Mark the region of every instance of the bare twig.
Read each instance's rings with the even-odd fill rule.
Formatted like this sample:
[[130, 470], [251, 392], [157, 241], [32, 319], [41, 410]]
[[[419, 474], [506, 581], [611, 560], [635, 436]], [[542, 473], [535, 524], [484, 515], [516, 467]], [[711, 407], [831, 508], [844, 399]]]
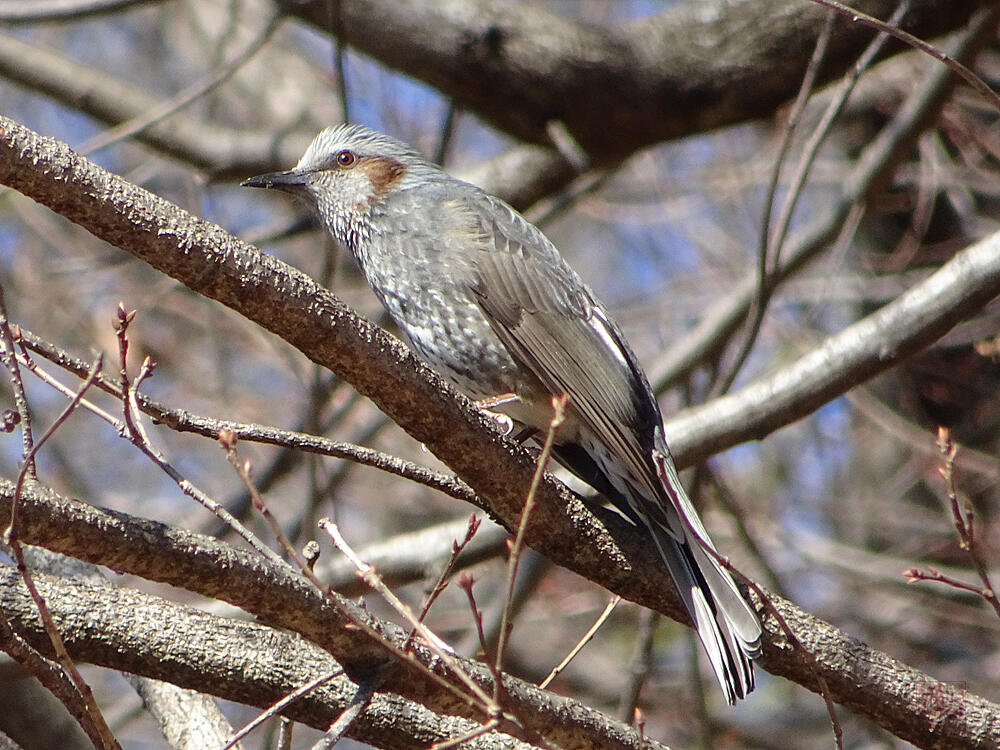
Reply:
[[276, 750], [291, 750], [292, 744], [294, 726], [294, 722], [286, 717], [281, 717], [279, 724], [279, 733], [276, 743]]
[[339, 741], [354, 722], [371, 702], [378, 684], [377, 679], [373, 678], [358, 685], [355, 694], [348, 705], [320, 740], [313, 745], [311, 750], [329, 750]]
[[335, 545], [354, 563], [365, 583], [380, 593], [420, 634], [433, 653], [446, 664], [468, 692], [464, 693], [456, 686], [412, 656], [409, 647], [409, 638], [405, 647], [398, 647], [370, 625], [359, 621], [346, 611], [340, 599], [335, 596], [329, 586], [319, 580], [308, 563], [290, 541], [272, 516], [252, 481], [249, 461], [239, 461], [236, 449], [236, 439], [233, 434], [223, 431], [220, 435], [220, 442], [226, 450], [228, 458], [251, 493], [255, 507], [264, 515], [282, 547], [298, 566], [301, 572], [323, 595], [335, 607], [353, 622], [355, 626], [383, 645], [388, 652], [418, 668], [441, 686], [481, 709], [490, 717], [499, 715], [499, 709], [465, 672], [452, 653], [450, 648], [413, 615], [412, 611], [395, 596], [371, 567], [361, 561], [343, 538], [336, 525], [328, 519], [320, 519], [319, 524], [332, 538]]
[[472, 540], [480, 528], [482, 519], [473, 513], [468, 520], [465, 535], [461, 541], [455, 540], [452, 545], [452, 550], [448, 561], [444, 567], [431, 590], [426, 597], [421, 609], [418, 619], [422, 622], [425, 618], [431, 607], [438, 597], [444, 590], [454, 570], [459, 556]]
[[[776, 285], [773, 269], [779, 267], [781, 254], [796, 207], [821, 146], [842, 110], [862, 73], [870, 66], [890, 38], [887, 34], [881, 33], [871, 42], [848, 73], [843, 77], [836, 93], [830, 101], [818, 125], [813, 129], [794, 173], [780, 214], [773, 235], [766, 228], [767, 235], [762, 235], [763, 247], [758, 282], [759, 286], [747, 335], [727, 376], [714, 391], [721, 393], [729, 390], [750, 353], [759, 332], [768, 304], [774, 293]], [[889, 23], [898, 24], [909, 8], [910, 0], [904, 0], [897, 7]], [[825, 26], [826, 33], [819, 39], [817, 51], [821, 50], [820, 44], [830, 32], [830, 26]], [[763, 226], [770, 228], [770, 221], [765, 221]], [[771, 269], [766, 264], [769, 257]]]
[[610, 599], [605, 608], [594, 623], [564, 658], [538, 686], [544, 690], [569, 664], [593, 638], [597, 632], [621, 601], [621, 597], [616, 595]]
[[[138, 392], [133, 399], [137, 408], [158, 422], [180, 432], [190, 432], [216, 440], [221, 430], [229, 429], [241, 440], [276, 446], [344, 459], [399, 476], [440, 491], [452, 497], [478, 505], [482, 504], [468, 485], [453, 476], [440, 473], [388, 454], [352, 443], [330, 440], [323, 437], [266, 425], [252, 424], [197, 415], [182, 409], [171, 409]], [[82, 378], [86, 377], [89, 370], [85, 362], [21, 327], [19, 340], [29, 349]], [[99, 389], [121, 400], [122, 394], [119, 384], [102, 375], [94, 383]], [[86, 402], [85, 407], [94, 411]]]
[[[511, 603], [514, 597], [514, 588], [521, 556], [524, 546], [525, 534], [538, 486], [544, 474], [554, 443], [556, 433], [565, 418], [565, 410], [569, 400], [568, 394], [552, 397], [553, 414], [543, 446], [536, 463], [536, 469], [529, 488], [508, 562], [507, 575], [506, 595], [497, 642], [494, 671], [498, 674], [502, 672], [505, 646], [509, 636]], [[498, 700], [503, 683], [496, 679], [494, 687], [494, 700]]]
[[476, 698], [491, 717], [498, 714], [500, 708], [465, 672], [455, 658], [453, 650], [424, 624], [384, 583], [373, 568], [359, 558], [340, 533], [339, 528], [331, 520], [324, 518], [319, 521], [319, 526], [330, 535], [336, 547], [351, 560], [366, 583], [378, 592], [420, 635], [427, 645], [451, 670], [455, 674], [472, 696]]
[[922, 570], [915, 568], [910, 568], [903, 572], [909, 583], [919, 581], [937, 581], [957, 589], [974, 593], [983, 598], [1000, 618], [1000, 601], [992, 584], [984, 554], [976, 534], [974, 525], [975, 517], [974, 511], [967, 499], [963, 504], [959, 499], [955, 481], [955, 459], [958, 452], [958, 446], [953, 440], [949, 430], [945, 427], [939, 427], [937, 445], [944, 458], [944, 465], [938, 470], [946, 484], [946, 491], [953, 520], [960, 542], [961, 549], [967, 553], [981, 582], [981, 586], [965, 583], [932, 567]]
[[218, 441], [226, 452], [227, 458], [250, 493], [253, 506], [265, 519], [274, 533], [279, 544], [285, 551], [289, 558], [294, 559], [303, 571], [312, 569], [311, 565], [299, 553], [270, 512], [251, 477], [251, 464], [249, 460], [240, 461], [237, 449], [237, 438], [234, 432], [224, 429], [219, 432]]
[[829, 12], [825, 19], [800, 87], [781, 132], [781, 137], [772, 169], [763, 211], [758, 244], [757, 285], [756, 295], [752, 305], [751, 323], [741, 349], [730, 368], [730, 374], [721, 380], [717, 390], [724, 393], [730, 389], [744, 363], [757, 336], [776, 283], [773, 270], [779, 266], [779, 257], [772, 257], [773, 245], [771, 238], [771, 218], [774, 210], [782, 168], [801, 118], [812, 93], [821, 64], [826, 54], [833, 28], [834, 12]]
[[[900, 29], [892, 22], [884, 22], [834, 0], [811, 0], [816, 3], [830, 8], [847, 17], [853, 22], [865, 25], [892, 36], [942, 62], [980, 94], [995, 110], [1000, 111], [1000, 96], [994, 91], [977, 75], [950, 55], [931, 44]], [[991, 10], [984, 8], [996, 16], [996, 7]]]
[[237, 519], [218, 503], [188, 480], [153, 446], [142, 424], [137, 405], [137, 388], [152, 372], [155, 366], [149, 357], [145, 358], [135, 382], [130, 382], [127, 367], [127, 357], [129, 345], [127, 334], [128, 326], [135, 318], [135, 311], [128, 312], [120, 302], [115, 323], [115, 331], [119, 344], [120, 366], [120, 379], [119, 392], [122, 402], [123, 420], [116, 425], [120, 435], [128, 440], [178, 485], [182, 492], [196, 501], [230, 526], [259, 553], [276, 563], [285, 564], [282, 560]]
[[482, 613], [477, 604], [473, 590], [475, 580], [471, 574], [464, 573], [459, 577], [458, 585], [466, 593], [481, 650], [484, 655], [485, 660], [495, 679], [499, 677], [495, 670], [495, 659], [491, 655], [491, 651], [488, 640], [485, 635]]
[[85, 393], [93, 384], [103, 365], [103, 357], [99, 355], [91, 367], [91, 373], [84, 381], [76, 393], [71, 397], [70, 401], [42, 436], [40, 440], [32, 445], [29, 452], [25, 456], [16, 479], [15, 500], [12, 506], [10, 521], [4, 535], [5, 541], [14, 546], [19, 545], [19, 537], [18, 514], [19, 498], [26, 481], [34, 480], [34, 458], [40, 448], [68, 418], [82, 402]]
[[36, 472], [32, 457], [33, 440], [30, 413], [25, 392], [23, 382], [16, 358], [16, 351], [14, 341], [15, 337], [12, 331], [5, 301], [3, 285], [0, 285], [0, 342], [3, 346], [0, 355], [7, 370], [21, 427], [22, 437], [22, 459], [26, 465], [26, 472], [34, 479]]
[[209, 93], [230, 78], [264, 46], [277, 29], [285, 15], [279, 12], [273, 14], [260, 33], [241, 50], [223, 63], [219, 69], [205, 76], [150, 110], [117, 125], [95, 137], [79, 147], [80, 153], [91, 153], [125, 139], [135, 136]]
[[[97, 704], [92, 692], [67, 651], [64, 641], [44, 599], [37, 589], [25, 559], [20, 534], [18, 507], [26, 480], [34, 484], [34, 457], [45, 443], [76, 409], [80, 404], [86, 391], [93, 383], [102, 366], [102, 358], [98, 357], [92, 368], [92, 373], [53, 423], [33, 446], [23, 460], [16, 482], [9, 523], [4, 534], [4, 539], [9, 545], [19, 573], [36, 607], [59, 664], [69, 677], [78, 693], [85, 709], [81, 712], [73, 711], [83, 728], [99, 747], [109, 750], [120, 749]], [[10, 333], [5, 323], [3, 328]]]
[[346, 53], [346, 44], [343, 38], [343, 17], [341, 0], [336, 0], [328, 4], [329, 25], [333, 38], [333, 66], [336, 73], [337, 92], [340, 105], [342, 122], [347, 123], [351, 122], [350, 114], [348, 84], [345, 61]]

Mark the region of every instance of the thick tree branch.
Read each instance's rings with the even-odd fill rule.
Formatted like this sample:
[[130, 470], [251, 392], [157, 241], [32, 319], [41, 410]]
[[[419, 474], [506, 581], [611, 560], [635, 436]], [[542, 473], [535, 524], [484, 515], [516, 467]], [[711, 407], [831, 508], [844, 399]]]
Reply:
[[962, 251], [929, 278], [909, 290], [883, 308], [827, 340], [792, 364], [771, 376], [760, 379], [736, 393], [687, 410], [671, 419], [666, 427], [672, 449], [686, 461], [697, 462], [724, 449], [746, 441], [758, 439], [809, 414], [830, 401], [935, 342], [962, 320], [985, 306], [1000, 293], [1000, 231]]
[[[126, 573], [177, 586], [239, 606], [268, 624], [293, 630], [327, 650], [349, 671], [366, 671], [375, 663], [384, 664], [388, 654], [322, 600], [319, 594], [291, 572], [252, 553], [239, 551], [217, 540], [120, 513], [114, 513], [40, 490], [22, 498], [23, 536], [27, 541]], [[803, 653], [784, 644], [782, 631], [769, 619], [763, 661], [767, 668], [815, 690], [817, 673], [823, 676], [836, 700], [919, 746], [941, 748], [984, 746], [1000, 741], [1000, 707], [948, 683], [940, 682], [871, 648], [773, 595], [772, 601], [815, 663], [814, 667]], [[506, 678], [507, 707], [525, 723], [563, 747], [630, 747], [629, 732], [571, 701], [560, 700], [517, 680]], [[386, 689], [439, 711], [478, 719], [454, 695], [403, 663], [393, 662], [391, 668], [382, 668]], [[647, 550], [648, 566], [635, 576], [649, 595], [662, 586], [662, 574], [654, 569], [655, 553]], [[0, 479], [0, 524], [9, 512], [14, 486]], [[389, 638], [401, 643], [405, 635], [355, 609], [355, 615], [377, 626]], [[466, 668], [488, 687], [490, 675], [482, 665], [466, 662]], [[418, 648], [417, 657], [431, 662], [434, 657]], [[937, 713], [926, 711], [930, 699]]]
[[[477, 710], [406, 661], [396, 660], [381, 642], [356, 625], [363, 622], [400, 647], [408, 640], [405, 632], [342, 600], [340, 607], [332, 607], [317, 590], [289, 568], [271, 562], [254, 553], [237, 550], [210, 537], [174, 529], [155, 522], [105, 510], [42, 490], [22, 496], [25, 540], [65, 554], [234, 604], [268, 624], [294, 631], [329, 652], [349, 675], [363, 676], [376, 669], [385, 689], [426, 706], [432, 711], [483, 721]], [[639, 737], [634, 730], [571, 700], [560, 698], [514, 678], [504, 678], [505, 707], [529, 729], [563, 748], [637, 748]], [[0, 525], [7, 521], [14, 489], [13, 484], [0, 479]], [[493, 680], [486, 666], [467, 660], [462, 665], [489, 692]], [[412, 645], [413, 655], [440, 675], [446, 673], [430, 650]], [[83, 606], [77, 616], [86, 619], [90, 611]], [[118, 663], [114, 666], [132, 672], [132, 665]]]
[[[547, 127], [551, 121], [561, 122], [595, 162], [614, 162], [647, 145], [768, 115], [795, 95], [822, 24], [824, 9], [802, 0], [754, 0], [688, 3], [628, 25], [593, 27], [528, 4], [508, 4], [485, 0], [343, 0], [338, 5], [343, 41], [393, 68], [424, 81], [495, 126], [525, 140], [548, 145]], [[925, 0], [915, 5], [900, 26], [918, 36], [935, 37], [961, 26], [982, 3], [978, 0]], [[839, 77], [873, 35], [841, 20], [836, 24], [821, 82]], [[279, 0], [286, 10], [321, 28], [329, 29], [329, 7], [323, 0]], [[859, 0], [853, 4], [873, 17], [888, 18], [896, 7], [896, 0]]]
[[[317, 676], [339, 672], [339, 664], [326, 652], [298, 636], [251, 622], [214, 616], [137, 591], [96, 586], [73, 579], [41, 574], [36, 577], [75, 659], [144, 676], [264, 709]], [[433, 743], [463, 734], [477, 725], [467, 720], [437, 715], [412, 702], [382, 692], [347, 733], [355, 739], [381, 747], [420, 750]], [[324, 731], [351, 700], [356, 686], [341, 674], [289, 706], [284, 715]], [[0, 569], [0, 605], [30, 644], [46, 650], [45, 636], [17, 571]], [[494, 734], [469, 747], [524, 749], [529, 747], [509, 736]], [[218, 747], [218, 742], [198, 747]]]
[[[134, 591], [99, 588], [68, 579], [39, 576], [48, 601], [53, 603], [76, 658], [114, 668], [121, 668], [263, 708], [317, 676], [337, 671], [340, 667], [328, 654], [298, 637], [249, 622], [220, 618]], [[381, 695], [350, 731], [353, 738], [382, 747], [419, 748], [460, 734], [475, 726], [471, 722], [435, 715], [420, 706], [390, 695]], [[320, 729], [326, 729], [350, 700], [355, 688], [345, 676], [338, 677], [291, 705], [285, 715]], [[41, 644], [36, 617], [14, 572], [0, 573], [0, 586], [5, 610], [13, 613], [26, 636]], [[478, 745], [484, 748], [527, 746], [513, 739], [495, 734]]]

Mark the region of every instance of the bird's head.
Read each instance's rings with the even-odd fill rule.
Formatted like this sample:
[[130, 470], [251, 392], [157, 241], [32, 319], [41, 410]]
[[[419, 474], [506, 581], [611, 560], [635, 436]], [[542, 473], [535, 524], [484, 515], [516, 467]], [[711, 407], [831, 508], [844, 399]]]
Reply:
[[316, 136], [296, 166], [288, 171], [265, 174], [250, 178], [240, 184], [245, 187], [274, 188], [301, 196], [316, 207], [324, 222], [337, 234], [333, 224], [360, 215], [391, 192], [416, 186], [441, 174], [437, 167], [425, 161], [408, 145], [389, 136], [358, 125], [341, 125], [325, 129]]

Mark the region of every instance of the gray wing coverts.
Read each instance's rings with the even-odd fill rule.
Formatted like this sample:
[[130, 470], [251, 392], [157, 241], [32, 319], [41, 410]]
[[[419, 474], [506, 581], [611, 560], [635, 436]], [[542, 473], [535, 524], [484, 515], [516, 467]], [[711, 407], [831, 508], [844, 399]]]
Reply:
[[494, 252], [484, 252], [473, 259], [475, 296], [495, 332], [517, 359], [526, 365], [553, 394], [567, 393], [572, 409], [593, 432], [614, 439], [621, 457], [646, 453], [652, 446], [639, 445], [639, 436], [650, 434], [660, 418], [637, 360], [615, 324], [607, 318], [591, 291], [565, 262], [545, 236], [504, 203], [483, 194], [483, 207], [478, 213], [484, 245]]

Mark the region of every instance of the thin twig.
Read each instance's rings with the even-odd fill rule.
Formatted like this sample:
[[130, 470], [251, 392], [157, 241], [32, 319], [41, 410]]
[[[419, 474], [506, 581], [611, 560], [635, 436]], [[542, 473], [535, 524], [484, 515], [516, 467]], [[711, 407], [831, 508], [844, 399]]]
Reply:
[[720, 555], [696, 534], [697, 541], [727, 570], [741, 579], [756, 595], [770, 615], [774, 617], [790, 646], [802, 656], [807, 668], [812, 672], [820, 694], [823, 698], [834, 734], [836, 750], [843, 750], [843, 729], [836, 712], [835, 702], [827, 681], [821, 672], [815, 654], [804, 648], [781, 613], [759, 585], [741, 572], [726, 558]]
[[418, 619], [423, 622], [432, 605], [444, 590], [454, 570], [459, 556], [472, 540], [480, 528], [482, 520], [478, 515], [470, 514], [468, 521], [465, 535], [461, 541], [455, 540], [452, 544], [452, 550], [448, 561], [442, 570], [430, 592], [426, 597], [421, 609]]
[[[514, 588], [521, 556], [524, 548], [527, 525], [533, 507], [538, 486], [544, 474], [554, 443], [556, 432], [564, 420], [566, 407], [569, 401], [568, 394], [552, 397], [553, 414], [542, 450], [538, 457], [534, 474], [526, 498], [515, 539], [511, 549], [507, 570], [506, 596], [497, 641], [494, 671], [498, 674], [502, 673], [505, 646], [509, 636], [510, 622], [510, 606], [514, 596]], [[496, 680], [494, 686], [494, 701], [499, 700], [502, 684], [500, 680]]]
[[117, 125], [92, 138], [77, 149], [80, 153], [88, 154], [140, 133], [212, 91], [231, 77], [262, 48], [273, 35], [284, 17], [282, 11], [273, 14], [261, 32], [219, 68], [184, 89], [152, 109]]
[[434, 151], [433, 162], [443, 167], [445, 166], [449, 151], [452, 141], [460, 109], [453, 99], [449, 99], [445, 118], [442, 124], [437, 146]]
[[831, 8], [849, 18], [853, 22], [868, 26], [890, 35], [910, 46], [920, 50], [943, 63], [973, 88], [996, 110], [1000, 112], [1000, 94], [994, 91], [977, 75], [950, 55], [931, 44], [893, 25], [870, 16], [834, 0], [811, 0], [816, 3]]
[[19, 415], [22, 435], [22, 457], [27, 466], [28, 475], [34, 478], [36, 474], [33, 460], [28, 457], [32, 455], [33, 441], [30, 413], [28, 406], [23, 382], [16, 358], [16, 351], [14, 343], [15, 337], [12, 332], [4, 295], [4, 287], [0, 283], [0, 342], [4, 346], [0, 355], [8, 372], [16, 409]]
[[495, 679], [499, 679], [499, 674], [495, 670], [495, 659], [491, 655], [488, 641], [485, 635], [482, 612], [478, 607], [473, 590], [475, 580], [472, 575], [466, 572], [459, 577], [458, 585], [466, 593], [475, 626], [480, 648], [484, 656], [485, 661]]
[[414, 616], [411, 609], [401, 601], [395, 595], [384, 583], [373, 568], [359, 558], [340, 533], [338, 526], [328, 519], [320, 519], [319, 526], [329, 534], [335, 545], [355, 566], [365, 583], [380, 593], [392, 607], [408, 621], [413, 628], [419, 632], [428, 647], [452, 670], [467, 689], [479, 700], [489, 716], [494, 717], [499, 714], [499, 706], [468, 676], [455, 659], [453, 652], [442, 640]]
[[772, 169], [763, 211], [758, 243], [757, 286], [756, 295], [752, 305], [751, 323], [741, 349], [730, 369], [729, 375], [722, 380], [717, 390], [724, 393], [731, 388], [756, 339], [777, 279], [773, 273], [779, 266], [779, 258], [772, 258], [771, 225], [782, 168], [791, 146], [792, 140], [813, 90], [817, 76], [831, 39], [835, 15], [832, 11], [827, 14], [795, 100], [782, 130], [781, 137]]
[[119, 391], [122, 403], [123, 418], [117, 426], [120, 435], [128, 440], [178, 485], [182, 492], [193, 499], [235, 530], [255, 550], [273, 562], [283, 566], [287, 564], [222, 506], [184, 477], [152, 444], [142, 425], [137, 404], [137, 386], [151, 374], [155, 366], [149, 357], [145, 358], [135, 383], [130, 382], [127, 369], [127, 356], [129, 345], [127, 335], [128, 327], [135, 317], [135, 311], [127, 312], [121, 303], [115, 323], [115, 331], [119, 342], [120, 366], [120, 380]]
[[[481, 507], [482, 503], [468, 485], [452, 476], [440, 473], [391, 455], [355, 444], [331, 440], [316, 435], [264, 425], [244, 423], [202, 416], [178, 409], [170, 409], [140, 393], [136, 393], [134, 401], [137, 407], [155, 421], [179, 432], [190, 432], [216, 440], [221, 430], [229, 429], [241, 440], [299, 450], [342, 459], [380, 470], [415, 482]], [[19, 340], [29, 349], [79, 377], [86, 377], [89, 368], [85, 362], [21, 327]], [[101, 390], [119, 399], [122, 395], [119, 385], [102, 375], [94, 384]], [[84, 407], [94, 411], [89, 404], [83, 403]], [[103, 420], [108, 417], [95, 411]]]
[[252, 731], [269, 719], [279, 713], [295, 701], [305, 696], [335, 677], [343, 674], [343, 669], [339, 669], [317, 678], [301, 686], [276, 702], [235, 733], [227, 744], [219, 750], [230, 750]]
[[454, 655], [453, 650], [414, 615], [411, 609], [392, 592], [373, 568], [360, 559], [341, 534], [337, 525], [329, 519], [324, 518], [319, 520], [319, 525], [331, 538], [334, 544], [355, 566], [359, 575], [365, 583], [375, 590], [417, 631], [434, 654], [452, 670], [463, 684], [481, 703], [491, 717], [499, 713], [499, 707], [469, 676], [461, 667]]
[[[220, 442], [226, 450], [230, 461], [251, 493], [255, 506], [263, 513], [282, 547], [299, 568], [302, 574], [324, 597], [327, 601], [348, 619], [361, 631], [380, 644], [392, 655], [418, 669], [445, 689], [473, 705], [477, 705], [490, 717], [498, 715], [499, 709], [461, 668], [454, 656], [447, 653], [448, 647], [421, 623], [417, 622], [417, 628], [434, 654], [449, 666], [463, 684], [471, 690], [465, 694], [456, 686], [412, 655], [408, 647], [399, 647], [364, 620], [360, 620], [351, 613], [337, 595], [315, 575], [311, 566], [295, 548], [274, 519], [252, 481], [249, 462], [241, 462], [238, 458], [235, 435], [222, 431], [219, 437]], [[330, 534], [334, 542], [355, 565], [366, 566], [370, 576], [361, 575], [366, 583], [390, 599], [395, 599], [394, 595], [371, 568], [361, 561], [342, 538], [335, 524], [326, 519], [321, 519], [318, 524]], [[402, 614], [413, 624], [417, 618], [399, 601]], [[442, 644], [444, 648], [438, 648], [438, 644]]]
[[978, 586], [966, 583], [947, 575], [932, 567], [928, 567], [926, 571], [911, 567], [904, 572], [908, 582], [925, 581], [934, 581], [943, 583], [953, 588], [974, 593], [983, 598], [1000, 618], [1000, 602], [991, 581], [987, 564], [976, 535], [974, 525], [975, 515], [970, 503], [966, 500], [964, 504], [960, 502], [955, 481], [955, 461], [958, 450], [958, 446], [951, 437], [950, 431], [945, 427], [939, 427], [937, 445], [944, 458], [944, 465], [938, 470], [946, 485], [946, 492], [955, 528], [958, 535], [960, 546], [970, 558], [982, 585]]
[[20, 498], [25, 482], [35, 478], [31, 469], [34, 465], [34, 458], [41, 447], [69, 417], [81, 403], [86, 392], [93, 384], [103, 365], [103, 358], [100, 354], [91, 367], [91, 374], [82, 384], [76, 393], [71, 397], [70, 401], [42, 436], [40, 440], [33, 445], [30, 451], [23, 461], [16, 480], [14, 498], [12, 505], [9, 523], [4, 535], [7, 542], [12, 545], [19, 544], [19, 512]]
[[279, 724], [279, 732], [276, 744], [276, 750], [291, 750], [295, 722], [285, 717], [281, 717]]
[[99, 746], [111, 750], [120, 747], [105, 720], [88, 685], [80, 673], [65, 647], [64, 641], [45, 601], [36, 587], [25, 559], [19, 536], [18, 510], [25, 480], [34, 481], [34, 457], [51, 436], [59, 429], [80, 404], [86, 391], [92, 386], [102, 366], [102, 357], [98, 356], [91, 369], [91, 374], [84, 382], [77, 393], [32, 448], [22, 463], [16, 482], [9, 523], [4, 535], [5, 540], [9, 545], [19, 573], [36, 607], [58, 662], [68, 675], [83, 701], [85, 710], [81, 715], [87, 735], [97, 739]]
[[[820, 121], [814, 129], [803, 149], [803, 153], [790, 182], [789, 189], [776, 225], [774, 236], [763, 237], [765, 249], [761, 256], [765, 263], [770, 256], [770, 269], [765, 265], [759, 276], [759, 287], [748, 332], [727, 377], [713, 391], [717, 393], [727, 392], [735, 381], [750, 353], [761, 327], [767, 307], [776, 289], [775, 270], [780, 267], [781, 253], [791, 225], [791, 221], [819, 150], [854, 89], [860, 76], [870, 66], [889, 39], [888, 34], [879, 34], [862, 53], [852, 68], [842, 78], [836, 94], [830, 101]], [[909, 8], [911, 0], [905, 0], [897, 6], [891, 19], [892, 23], [899, 23]]]
[[[792, 648], [802, 655], [807, 666], [811, 671], [826, 705], [833, 729], [838, 750], [843, 750], [843, 730], [835, 711], [835, 704], [827, 682], [820, 670], [816, 655], [805, 649], [770, 598], [758, 584], [738, 569], [695, 529], [690, 519], [685, 514], [681, 514], [681, 518], [692, 538], [703, 550], [728, 572], [742, 581], [754, 592], [767, 611], [774, 617]], [[669, 458], [654, 450], [653, 454], [654, 460], [664, 465]]]
[[344, 734], [370, 703], [375, 693], [378, 683], [378, 679], [370, 679], [359, 684], [355, 693], [348, 705], [333, 723], [322, 738], [312, 746], [311, 750], [329, 750], [342, 738]]
[[620, 596], [616, 595], [610, 600], [601, 614], [584, 635], [567, 655], [538, 686], [544, 690], [569, 664], [593, 638], [621, 600]]

